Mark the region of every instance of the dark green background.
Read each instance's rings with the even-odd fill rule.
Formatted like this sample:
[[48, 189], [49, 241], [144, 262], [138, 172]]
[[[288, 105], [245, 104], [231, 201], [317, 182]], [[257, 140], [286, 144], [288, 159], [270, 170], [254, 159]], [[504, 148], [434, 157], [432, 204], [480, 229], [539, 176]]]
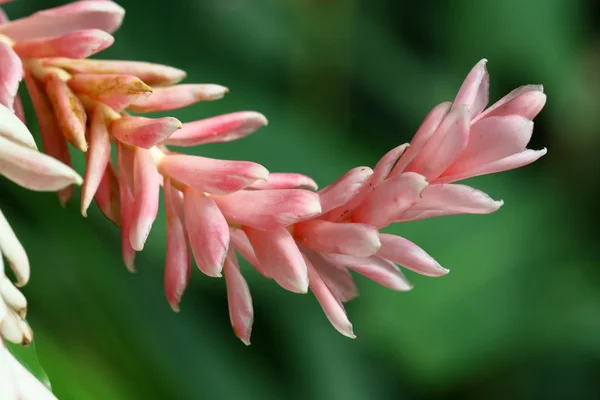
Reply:
[[[390, 0], [192, 0], [148, 1], [122, 0], [128, 14], [114, 46], [101, 57], [154, 61], [173, 65], [189, 71], [187, 82], [224, 84], [232, 91], [223, 101], [196, 105], [170, 114], [187, 121], [244, 109], [260, 111], [270, 119], [270, 126], [239, 142], [190, 149], [195, 154], [260, 162], [270, 170], [308, 173], [323, 187], [354, 165], [372, 165], [390, 148], [409, 140], [430, 107], [453, 98], [468, 70], [481, 58], [489, 58], [492, 101], [521, 84], [544, 83], [549, 102], [537, 120], [531, 148], [549, 147], [548, 155], [528, 168], [469, 181], [506, 205], [490, 216], [458, 216], [396, 225], [390, 230], [418, 243], [452, 272], [437, 280], [408, 273], [416, 288], [410, 293], [395, 293], [359, 278], [361, 295], [346, 307], [359, 339], [352, 341], [338, 334], [326, 320], [313, 296], [288, 294], [246, 267], [256, 314], [251, 346], [247, 348], [231, 333], [223, 281], [205, 277], [195, 268], [179, 314], [172, 313], [162, 292], [165, 240], [164, 213], [160, 214], [144, 252], [137, 256], [137, 274], [128, 274], [121, 261], [118, 232], [94, 207], [88, 220], [78, 215], [78, 195], [64, 211], [53, 194], [28, 192], [5, 180], [1, 184], [0, 206], [31, 256], [32, 281], [24, 290], [30, 302], [29, 320], [35, 331], [37, 353], [60, 399], [491, 399], [600, 398], [600, 276], [596, 225], [600, 103], [598, 20], [592, 19], [596, 2], [578, 0], [530, 0], [421, 2]], [[4, 6], [12, 19], [63, 1], [21, 0]], [[76, 170], [83, 172], [83, 156], [73, 154]]]

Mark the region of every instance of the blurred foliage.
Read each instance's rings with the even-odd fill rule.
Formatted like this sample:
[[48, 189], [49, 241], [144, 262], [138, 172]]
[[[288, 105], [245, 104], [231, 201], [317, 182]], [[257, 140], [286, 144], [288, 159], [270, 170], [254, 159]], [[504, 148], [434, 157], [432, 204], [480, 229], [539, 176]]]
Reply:
[[[600, 398], [600, 284], [598, 235], [594, 219], [600, 170], [595, 157], [600, 144], [598, 24], [596, 3], [582, 0], [534, 0], [418, 2], [391, 0], [173, 0], [169, 2], [121, 0], [128, 13], [115, 45], [100, 57], [154, 61], [178, 66], [189, 71], [189, 82], [218, 82], [233, 90], [224, 100], [194, 106], [170, 114], [188, 121], [237, 110], [254, 109], [269, 116], [270, 125], [243, 141], [191, 149], [197, 155], [258, 161], [271, 170], [308, 173], [324, 186], [352, 166], [373, 165], [388, 148], [409, 140], [427, 111], [437, 103], [452, 99], [468, 70], [481, 58], [488, 57], [493, 101], [520, 84], [543, 83], [549, 96], [547, 107], [537, 119], [532, 148], [549, 147], [549, 154], [533, 166], [499, 175], [473, 179], [470, 183], [507, 202], [501, 210], [489, 216], [457, 216], [397, 225], [389, 229], [418, 243], [453, 272], [436, 280], [409, 274], [416, 287], [411, 293], [395, 293], [358, 278], [362, 296], [347, 306], [358, 340], [347, 340], [330, 327], [313, 297], [288, 294], [246, 267], [256, 310], [252, 346], [245, 348], [230, 331], [223, 281], [208, 278], [195, 270], [179, 314], [172, 313], [161, 290], [165, 245], [164, 214], [160, 213], [145, 251], [137, 256], [137, 274], [129, 274], [121, 264], [118, 231], [94, 209], [87, 221], [78, 214], [78, 198], [63, 211], [54, 194], [30, 193], [3, 180], [0, 205], [31, 256], [32, 282], [25, 288], [39, 356], [60, 399], [329, 399], [456, 398], [499, 399]], [[5, 5], [12, 19], [63, 1], [27, 0]], [[83, 156], [73, 153], [75, 168], [83, 172]]]

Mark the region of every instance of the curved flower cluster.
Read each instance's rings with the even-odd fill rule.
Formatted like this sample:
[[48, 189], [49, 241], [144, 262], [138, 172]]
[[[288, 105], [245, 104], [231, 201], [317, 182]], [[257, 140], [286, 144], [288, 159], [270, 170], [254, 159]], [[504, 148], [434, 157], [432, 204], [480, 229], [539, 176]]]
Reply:
[[[175, 118], [147, 118], [130, 114], [173, 110], [196, 102], [220, 99], [228, 89], [214, 84], [179, 84], [186, 74], [177, 68], [144, 62], [86, 59], [114, 42], [110, 34], [119, 27], [125, 11], [112, 1], [86, 0], [43, 12], [0, 26], [0, 54], [4, 76], [0, 90], [0, 101], [19, 113], [19, 103], [14, 94], [23, 76], [41, 128], [45, 152], [69, 165], [67, 142], [86, 154], [87, 165], [80, 204], [84, 216], [93, 200], [108, 218], [121, 228], [123, 262], [132, 271], [136, 252], [142, 250], [158, 212], [161, 187], [164, 194], [167, 220], [167, 248], [165, 272], [165, 292], [172, 309], [177, 310], [190, 276], [192, 256], [200, 270], [210, 277], [225, 277], [231, 322], [238, 337], [249, 345], [253, 314], [250, 292], [237, 261], [236, 250], [261, 274], [293, 293], [313, 292], [333, 326], [347, 337], [355, 337], [342, 304], [358, 296], [351, 270], [396, 291], [412, 289], [398, 265], [427, 276], [441, 276], [448, 272], [418, 246], [404, 238], [379, 232], [391, 223], [455, 214], [483, 214], [495, 211], [503, 204], [475, 189], [454, 182], [474, 176], [504, 171], [531, 163], [546, 152], [525, 149], [533, 132], [533, 118], [542, 110], [546, 99], [541, 86], [523, 86], [487, 108], [489, 79], [484, 59], [471, 70], [453, 102], [440, 104], [428, 114], [411, 143], [398, 146], [383, 156], [375, 168], [356, 167], [320, 191], [310, 177], [291, 173], [273, 173], [253, 162], [219, 160], [177, 153], [167, 146], [190, 146], [241, 139], [268, 123], [264, 116], [253, 111], [238, 112], [183, 124]], [[72, 196], [71, 186], [56, 188], [63, 204]], [[110, 160], [113, 143], [117, 152], [116, 165]]]

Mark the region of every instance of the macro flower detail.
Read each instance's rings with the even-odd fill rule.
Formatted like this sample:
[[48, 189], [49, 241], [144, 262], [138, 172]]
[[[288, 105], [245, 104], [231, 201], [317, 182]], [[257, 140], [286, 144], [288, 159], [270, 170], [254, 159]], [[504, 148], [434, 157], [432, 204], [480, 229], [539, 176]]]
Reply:
[[[0, 135], [1, 172], [18, 183], [35, 190], [56, 190], [63, 205], [73, 196], [72, 185], [83, 183], [70, 169], [68, 144], [85, 153], [87, 165], [82, 189], [81, 212], [85, 216], [94, 201], [103, 214], [120, 228], [122, 257], [128, 270], [135, 271], [135, 254], [144, 247], [158, 213], [161, 188], [164, 195], [167, 221], [167, 250], [165, 266], [165, 293], [170, 306], [177, 311], [190, 277], [192, 258], [205, 276], [225, 278], [231, 323], [238, 338], [249, 345], [254, 314], [250, 292], [237, 259], [236, 251], [263, 276], [294, 293], [313, 292], [332, 325], [345, 336], [356, 337], [343, 305], [359, 295], [352, 274], [357, 273], [395, 291], [406, 291], [413, 288], [400, 268], [436, 278], [449, 272], [409, 239], [379, 232], [392, 223], [456, 214], [486, 214], [498, 210], [503, 203], [478, 190], [455, 182], [472, 177], [521, 167], [538, 159], [547, 152], [526, 149], [533, 130], [533, 120], [547, 100], [541, 86], [522, 86], [487, 108], [489, 97], [489, 76], [483, 59], [470, 71], [453, 101], [437, 105], [425, 118], [410, 144], [402, 144], [386, 153], [374, 167], [356, 167], [320, 191], [312, 178], [296, 173], [270, 173], [264, 166], [250, 161], [214, 159], [175, 152], [169, 146], [186, 147], [242, 139], [268, 123], [266, 117], [255, 111], [242, 111], [184, 123], [173, 117], [150, 118], [130, 114], [168, 111], [224, 97], [229, 90], [221, 85], [180, 83], [187, 74], [178, 68], [141, 61], [87, 59], [113, 44], [112, 33], [120, 27], [125, 11], [112, 1], [84, 0], [0, 25], [0, 54], [7, 81], [0, 88], [0, 101], [7, 106], [0, 110], [15, 126]], [[16, 122], [20, 108], [16, 93], [22, 77], [32, 99], [47, 157], [38, 152], [34, 142]], [[116, 151], [116, 164], [112, 160], [113, 146]]]

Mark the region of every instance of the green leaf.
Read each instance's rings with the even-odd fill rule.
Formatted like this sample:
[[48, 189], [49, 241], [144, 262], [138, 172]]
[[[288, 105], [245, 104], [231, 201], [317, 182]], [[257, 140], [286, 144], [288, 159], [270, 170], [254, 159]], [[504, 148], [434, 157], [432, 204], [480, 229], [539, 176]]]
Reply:
[[5, 342], [6, 347], [15, 358], [30, 372], [52, 392], [52, 389], [50, 381], [38, 358], [34, 342], [27, 346], [20, 345], [9, 342]]

